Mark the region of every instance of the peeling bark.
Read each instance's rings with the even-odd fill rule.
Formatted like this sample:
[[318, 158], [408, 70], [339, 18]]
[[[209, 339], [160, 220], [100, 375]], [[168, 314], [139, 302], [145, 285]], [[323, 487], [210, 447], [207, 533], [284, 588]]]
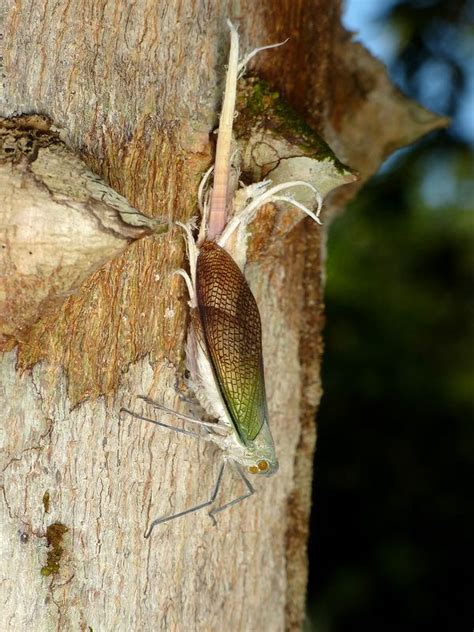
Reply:
[[[178, 230], [121, 243], [92, 264], [81, 247], [81, 274], [61, 287], [46, 310], [23, 293], [18, 318], [9, 331], [10, 352], [4, 353], [0, 367], [2, 393], [0, 531], [0, 570], [3, 619], [10, 630], [298, 630], [303, 617], [306, 577], [305, 553], [315, 435], [313, 416], [321, 395], [319, 372], [322, 349], [323, 302], [322, 291], [324, 232], [288, 210], [266, 206], [255, 220], [246, 273], [261, 310], [270, 418], [281, 465], [278, 475], [261, 483], [254, 498], [221, 514], [215, 528], [204, 511], [159, 527], [149, 541], [142, 538], [151, 519], [208, 499], [221, 461], [218, 449], [119, 414], [122, 405], [153, 414], [134, 397], [144, 393], [176, 410], [187, 411], [178, 395], [184, 371], [183, 352], [187, 313], [185, 287], [172, 273], [184, 263], [183, 242]], [[390, 85], [381, 66], [346, 38], [339, 23], [338, 3], [312, 1], [248, 3], [166, 1], [49, 3], [28, 1], [4, 7], [4, 87], [0, 116], [35, 113], [47, 116], [59, 128], [68, 147], [145, 217], [182, 221], [195, 214], [198, 179], [213, 160], [212, 130], [217, 121], [227, 43], [226, 16], [238, 23], [244, 49], [292, 37], [285, 48], [262, 53], [251, 69], [329, 141], [339, 158], [366, 178], [391, 150], [444, 123], [403, 99]], [[336, 190], [326, 208], [325, 219], [360, 186], [355, 184]], [[228, 480], [222, 491], [226, 498], [239, 491], [239, 481]], [[274, 169], [273, 159], [257, 154], [262, 171]], [[64, 231], [61, 251], [78, 244]], [[266, 145], [289, 148], [281, 134]], [[243, 154], [253, 138], [241, 130]], [[7, 201], [10, 189], [3, 183], [0, 196]], [[257, 114], [250, 128], [263, 121]]]

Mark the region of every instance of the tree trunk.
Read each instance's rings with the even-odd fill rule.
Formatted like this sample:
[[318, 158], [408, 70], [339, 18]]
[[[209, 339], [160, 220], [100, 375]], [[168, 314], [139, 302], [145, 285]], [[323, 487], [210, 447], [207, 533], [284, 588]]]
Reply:
[[[122, 406], [154, 414], [134, 397], [143, 393], [175, 410], [185, 410], [177, 393], [185, 370], [183, 349], [188, 313], [184, 283], [171, 273], [186, 263], [182, 235], [174, 227], [164, 235], [125, 229], [119, 217], [101, 224], [93, 256], [86, 247], [91, 239], [68, 215], [72, 206], [97, 217], [89, 196], [73, 202], [32, 171], [36, 156], [7, 165], [0, 193], [8, 275], [2, 276], [4, 352], [0, 368], [2, 392], [0, 570], [4, 628], [11, 630], [270, 630], [299, 629], [305, 609], [306, 544], [315, 435], [314, 414], [321, 395], [319, 376], [322, 346], [323, 304], [322, 291], [324, 231], [298, 216], [283, 230], [276, 209], [266, 208], [257, 216], [246, 273], [261, 311], [271, 425], [281, 463], [277, 476], [258, 483], [257, 495], [219, 515], [215, 528], [205, 510], [157, 527], [148, 541], [142, 536], [152, 519], [198, 504], [210, 496], [222, 457], [217, 448], [119, 413]], [[290, 37], [285, 47], [260, 54], [251, 68], [325, 136], [341, 159], [366, 178], [390, 151], [444, 122], [407, 101], [391, 87], [382, 68], [341, 30], [338, 3], [313, 0], [262, 3], [149, 0], [106, 2], [27, 0], [3, 5], [2, 117], [36, 113], [51, 119], [44, 124], [145, 216], [166, 221], [186, 220], [196, 213], [198, 180], [213, 160], [212, 130], [217, 123], [228, 39], [226, 16], [238, 24], [243, 51]], [[39, 187], [34, 199], [47, 195], [41, 206], [25, 200], [36, 247], [18, 241], [20, 212], [11, 206], [31, 194], [30, 185]], [[356, 191], [352, 184], [333, 194], [325, 209], [325, 227], [332, 211]], [[228, 479], [222, 490], [222, 501], [239, 494], [239, 481]], [[41, 269], [55, 252], [58, 260], [47, 274]], [[49, 215], [53, 202], [62, 204], [65, 213]], [[64, 276], [62, 259], [76, 251]]]

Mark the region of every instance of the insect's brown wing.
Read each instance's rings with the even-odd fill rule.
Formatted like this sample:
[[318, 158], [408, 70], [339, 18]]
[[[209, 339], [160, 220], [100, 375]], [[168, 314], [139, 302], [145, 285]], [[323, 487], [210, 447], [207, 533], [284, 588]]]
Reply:
[[256, 438], [267, 416], [267, 409], [263, 368], [260, 316], [257, 305], [244, 276], [230, 255], [214, 242], [203, 242], [197, 261], [196, 282], [197, 302], [207, 349], [218, 385], [236, 430], [245, 445]]

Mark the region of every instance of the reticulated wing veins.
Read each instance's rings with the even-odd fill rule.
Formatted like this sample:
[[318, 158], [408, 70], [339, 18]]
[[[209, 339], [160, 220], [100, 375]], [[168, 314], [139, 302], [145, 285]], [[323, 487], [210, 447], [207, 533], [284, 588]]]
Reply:
[[261, 323], [257, 305], [244, 276], [230, 255], [214, 242], [203, 242], [197, 261], [196, 278], [196, 290], [198, 307], [208, 354], [222, 395], [237, 432], [244, 444], [256, 438], [267, 416], [267, 412], [262, 353]]

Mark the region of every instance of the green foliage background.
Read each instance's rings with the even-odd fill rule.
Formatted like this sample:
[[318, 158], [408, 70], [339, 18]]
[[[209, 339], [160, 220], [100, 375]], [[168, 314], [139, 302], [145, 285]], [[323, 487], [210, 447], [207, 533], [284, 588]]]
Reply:
[[390, 29], [399, 45], [390, 68], [396, 82], [423, 104], [453, 116], [453, 128], [431, 136], [390, 162], [367, 186], [331, 228], [328, 249], [326, 350], [323, 371], [324, 396], [318, 418], [318, 444], [315, 467], [315, 489], [310, 550], [311, 565], [307, 629], [319, 632], [340, 632], [369, 629], [385, 630], [471, 629], [474, 621], [472, 480], [474, 471], [474, 307], [473, 296], [474, 247], [474, 161], [469, 114], [464, 101], [471, 98], [474, 81], [462, 50], [474, 50], [473, 3], [421, 0], [402, 1], [386, 0], [378, 18], [381, 29]]

